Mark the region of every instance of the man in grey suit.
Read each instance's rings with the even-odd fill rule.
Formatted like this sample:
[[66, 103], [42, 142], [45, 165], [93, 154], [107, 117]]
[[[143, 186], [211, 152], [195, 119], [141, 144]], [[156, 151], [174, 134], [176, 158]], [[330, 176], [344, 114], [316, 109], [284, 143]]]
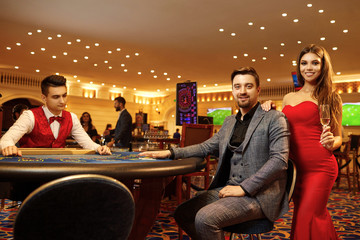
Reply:
[[233, 96], [240, 110], [237, 114], [227, 117], [218, 133], [203, 143], [182, 148], [176, 148], [166, 151], [141, 153], [141, 155], [156, 157], [184, 158], [196, 156], [204, 157], [210, 154], [219, 153], [219, 161], [216, 174], [208, 190], [183, 203], [177, 207], [174, 216], [178, 224], [193, 239], [224, 239], [223, 228], [232, 225], [256, 219], [265, 218], [274, 221], [288, 210], [288, 198], [285, 190], [287, 177], [286, 173], [289, 149], [289, 134], [287, 122], [284, 114], [277, 111], [264, 112], [258, 101], [260, 90], [258, 73], [252, 67], [243, 67], [233, 72], [231, 76]]
[[115, 128], [114, 135], [114, 139], [113, 141], [108, 143], [108, 147], [111, 147], [115, 144], [116, 147], [121, 147], [128, 148], [130, 147], [130, 143], [132, 136], [132, 118], [128, 111], [125, 108], [126, 100], [122, 97], [118, 97], [114, 99], [114, 107], [116, 111], [120, 111], [118, 120]]

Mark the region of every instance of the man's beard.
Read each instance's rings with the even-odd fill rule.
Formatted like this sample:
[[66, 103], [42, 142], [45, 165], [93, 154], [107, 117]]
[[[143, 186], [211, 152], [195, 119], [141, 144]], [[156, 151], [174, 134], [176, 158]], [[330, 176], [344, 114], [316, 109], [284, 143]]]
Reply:
[[[250, 107], [250, 100], [251, 99], [247, 98], [247, 101], [243, 102], [245, 101], [240, 101], [238, 98], [237, 103], [237, 104], [239, 108], [246, 108]], [[240, 96], [243, 97], [249, 97], [247, 96]]]
[[116, 111], [120, 111], [121, 110], [120, 107], [116, 107], [116, 109], [115, 107]]

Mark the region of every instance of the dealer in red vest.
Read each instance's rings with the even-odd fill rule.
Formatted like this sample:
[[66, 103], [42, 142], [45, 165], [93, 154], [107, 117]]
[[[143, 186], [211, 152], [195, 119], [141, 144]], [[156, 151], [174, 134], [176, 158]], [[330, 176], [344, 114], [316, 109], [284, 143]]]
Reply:
[[3, 156], [8, 156], [15, 155], [22, 156], [21, 152], [15, 145], [18, 141], [21, 148], [65, 148], [66, 138], [70, 135], [74, 138], [81, 147], [94, 150], [100, 154], [111, 154], [110, 149], [106, 146], [101, 146], [92, 141], [81, 125], [76, 115], [64, 110], [67, 102], [67, 98], [66, 77], [56, 75], [52, 75], [45, 78], [41, 83], [41, 89], [42, 93], [41, 97], [45, 104], [44, 106], [25, 111], [20, 117], [1, 139], [0, 144], [1, 151]]

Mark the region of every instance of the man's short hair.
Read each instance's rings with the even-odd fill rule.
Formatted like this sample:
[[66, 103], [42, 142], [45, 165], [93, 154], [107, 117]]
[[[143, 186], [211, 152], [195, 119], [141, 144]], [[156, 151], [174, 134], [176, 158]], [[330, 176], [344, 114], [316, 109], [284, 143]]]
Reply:
[[255, 79], [256, 83], [256, 87], [259, 87], [260, 85], [259, 77], [255, 69], [251, 67], [241, 67], [238, 69], [234, 70], [232, 74], [231, 75], [231, 81], [233, 85], [233, 79], [234, 79], [236, 75], [252, 75]]
[[66, 78], [62, 76], [58, 75], [51, 75], [42, 80], [41, 85], [41, 90], [43, 95], [47, 96], [49, 91], [48, 92], [49, 87], [56, 87], [65, 86], [66, 88]]
[[118, 101], [118, 102], [123, 104], [124, 107], [126, 103], [126, 101], [123, 97], [119, 96], [120, 97], [116, 97], [114, 100]]

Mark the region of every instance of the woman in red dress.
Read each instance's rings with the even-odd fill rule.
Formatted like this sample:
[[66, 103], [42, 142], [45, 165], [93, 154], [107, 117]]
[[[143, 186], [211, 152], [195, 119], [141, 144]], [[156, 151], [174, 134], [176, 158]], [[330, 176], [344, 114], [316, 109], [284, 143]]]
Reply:
[[[292, 223], [291, 236], [291, 240], [316, 240], [320, 239], [329, 240], [333, 240], [338, 239], [336, 232], [326, 206], [333, 185], [336, 179], [338, 172], [338, 168], [337, 163], [332, 151], [340, 146], [342, 142], [341, 132], [342, 110], [342, 102], [340, 96], [334, 92], [332, 86], [333, 72], [329, 55], [323, 47], [312, 44], [304, 48], [299, 55], [297, 65], [297, 75], [299, 82], [303, 87], [297, 92], [292, 92], [286, 95], [283, 100], [283, 111], [287, 118], [290, 126], [291, 137], [290, 144], [290, 157], [295, 162], [298, 172], [293, 198], [294, 204], [294, 211]], [[324, 104], [330, 105], [330, 122], [323, 126], [320, 124], [319, 107]], [[269, 104], [264, 107], [269, 109]]]

